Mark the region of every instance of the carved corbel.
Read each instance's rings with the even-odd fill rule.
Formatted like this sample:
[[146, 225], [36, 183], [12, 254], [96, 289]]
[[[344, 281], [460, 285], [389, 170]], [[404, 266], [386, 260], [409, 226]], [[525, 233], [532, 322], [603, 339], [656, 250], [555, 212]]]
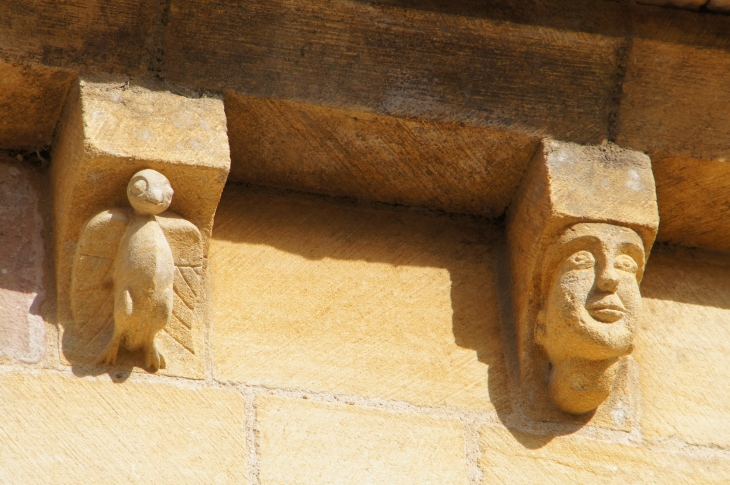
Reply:
[[68, 97], [54, 145], [51, 174], [54, 191], [54, 221], [58, 314], [61, 331], [61, 349], [67, 363], [87, 367], [129, 369], [136, 366], [173, 375], [200, 377], [204, 375], [202, 338], [207, 320], [206, 258], [214, 215], [230, 166], [225, 116], [221, 100], [209, 98], [191, 99], [162, 90], [131, 86], [124, 80], [92, 82], [84, 78], [75, 84]]
[[545, 140], [532, 160], [508, 213], [507, 227], [520, 375], [524, 410], [533, 417], [544, 420], [560, 419], [561, 413], [579, 415], [594, 412], [619, 387], [626, 386], [626, 356], [633, 351], [633, 339], [640, 321], [641, 297], [639, 288], [645, 264], [658, 228], [658, 213], [654, 181], [649, 158], [642, 153], [623, 149], [615, 145], [588, 146]]

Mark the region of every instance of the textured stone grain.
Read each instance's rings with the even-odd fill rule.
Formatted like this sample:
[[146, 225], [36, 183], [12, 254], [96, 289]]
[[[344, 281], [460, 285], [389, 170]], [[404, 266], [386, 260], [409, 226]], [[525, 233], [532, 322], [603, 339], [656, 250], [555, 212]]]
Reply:
[[619, 115], [616, 142], [620, 145], [648, 152], [654, 158], [667, 156], [705, 159], [730, 159], [730, 149], [726, 141], [730, 133], [730, 117], [726, 116], [730, 108], [730, 99], [725, 95], [730, 89], [730, 54], [727, 50], [727, 34], [730, 24], [729, 18], [725, 26], [725, 43], [713, 49], [704, 46], [685, 45], [648, 39], [635, 39], [628, 60]]
[[0, 355], [5, 355], [26, 362], [34, 362], [41, 359], [45, 351], [45, 324], [40, 314], [41, 305], [45, 299], [44, 278], [44, 260], [45, 250], [42, 236], [43, 222], [40, 212], [39, 202], [34, 183], [36, 177], [32, 168], [0, 155]]
[[32, 67], [0, 62], [0, 148], [22, 150], [31, 150], [42, 149], [51, 142], [52, 134], [61, 113], [62, 107], [73, 78], [73, 72], [37, 66]]
[[492, 224], [395, 210], [377, 211], [315, 200], [280, 197], [229, 189], [219, 206], [210, 257], [213, 294], [213, 351], [215, 374], [222, 380], [256, 385], [313, 390], [405, 401], [417, 404], [510, 411], [502, 349]]
[[455, 124], [432, 123], [267, 99], [253, 98], [229, 94], [226, 99], [232, 166], [230, 180], [332, 195], [426, 207], [460, 213], [476, 213], [495, 217], [503, 212], [537, 143], [534, 138], [479, 128], [462, 127]]
[[[235, 0], [195, 1], [172, 1], [165, 39], [164, 75], [170, 80], [266, 98], [270, 97], [357, 111], [366, 111], [403, 117], [512, 130], [527, 136], [551, 135], [561, 139], [597, 143], [608, 136], [608, 125], [620, 54], [625, 42], [621, 35], [607, 36], [491, 20], [486, 14], [458, 12], [467, 2], [458, 2], [456, 15], [440, 13], [437, 3], [450, 10], [446, 2], [404, 2], [393, 7], [380, 2], [305, 0], [259, 0], [248, 2], [245, 9]], [[601, 17], [610, 2], [591, 3], [600, 14], [593, 25], [622, 22], [620, 13]], [[507, 5], [493, 11], [516, 9]]]
[[257, 427], [260, 461], [259, 482], [263, 485], [297, 484], [302, 485], [341, 485], [371, 483], [418, 485], [466, 484], [466, 462], [464, 452], [464, 438], [461, 423], [455, 420], [441, 420], [423, 416], [398, 414], [346, 405], [260, 396], [256, 401]]
[[717, 257], [698, 251], [672, 253], [666, 250], [651, 257], [642, 289], [644, 300], [644, 322], [637, 338], [635, 358], [639, 364], [643, 409], [642, 430], [645, 437], [653, 439], [672, 438], [689, 443], [730, 448], [730, 322], [730, 261], [725, 257]]
[[0, 455], [0, 482], [25, 484], [130, 483], [182, 484], [187, 483], [248, 484], [246, 469], [247, 452], [244, 429], [244, 403], [241, 397], [232, 392], [212, 390], [189, 390], [163, 385], [99, 382], [55, 375], [26, 375], [5, 373], [0, 376], [0, 412], [3, 416], [0, 430], [3, 446]]
[[671, 483], [692, 484], [724, 484], [730, 479], [730, 459], [715, 457], [694, 457], [681, 453], [653, 451], [642, 447], [595, 441], [577, 437], [533, 436], [517, 431], [509, 431], [505, 428], [484, 426], [481, 435], [481, 456], [480, 463], [484, 485], [495, 483], [556, 485], [569, 483], [584, 484], [667, 484]]
[[110, 3], [103, 0], [0, 0], [0, 10], [2, 17], [0, 24], [0, 58], [13, 62], [61, 67], [92, 72], [123, 72], [135, 74], [143, 72], [160, 52], [154, 52], [153, 39], [156, 24], [161, 22], [165, 3], [159, 0], [122, 0]]
[[661, 223], [657, 237], [658, 241], [687, 246], [726, 251], [730, 251], [730, 225], [720, 222], [730, 219], [730, 199], [727, 192], [730, 187], [730, 162], [718, 160], [701, 160], [681, 157], [653, 159], [652, 165], [656, 180], [658, 201]]

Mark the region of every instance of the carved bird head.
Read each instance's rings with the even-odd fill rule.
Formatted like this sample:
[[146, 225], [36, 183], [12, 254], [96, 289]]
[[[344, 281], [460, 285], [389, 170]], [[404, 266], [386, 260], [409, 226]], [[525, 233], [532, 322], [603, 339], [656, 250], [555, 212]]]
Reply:
[[127, 189], [128, 200], [136, 212], [143, 214], [156, 215], [166, 211], [172, 201], [173, 190], [168, 180], [163, 174], [151, 169], [145, 169], [136, 173], [130, 180]]

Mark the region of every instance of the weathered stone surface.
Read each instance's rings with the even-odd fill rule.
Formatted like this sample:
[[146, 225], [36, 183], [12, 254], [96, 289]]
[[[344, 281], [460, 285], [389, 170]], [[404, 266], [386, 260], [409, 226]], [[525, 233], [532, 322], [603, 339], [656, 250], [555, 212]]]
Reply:
[[730, 26], [730, 19], [726, 20], [724, 45], [717, 40], [718, 48], [713, 49], [703, 46], [684, 45], [647, 39], [635, 39], [628, 60], [618, 124], [616, 141], [619, 145], [649, 152], [653, 159], [667, 156], [706, 159], [730, 159], [730, 148], [726, 141], [730, 135], [730, 99], [725, 95], [730, 89], [730, 54], [727, 50], [727, 33]]
[[294, 483], [304, 485], [340, 485], [369, 483], [410, 484], [418, 485], [467, 484], [463, 429], [459, 421], [388, 412], [338, 404], [259, 396], [256, 400], [258, 447], [260, 463], [259, 480], [262, 485], [282, 485]]
[[726, 12], [730, 11], [730, 2], [726, 0], [651, 0], [637, 0], [638, 3], [642, 4], [664, 6], [672, 6], [692, 10], [698, 10], [704, 6], [710, 11], [717, 12]]
[[0, 22], [0, 59], [12, 62], [33, 63], [78, 69], [94, 72], [111, 72], [140, 73], [153, 63], [161, 53], [155, 51], [156, 24], [162, 23], [164, 2], [159, 0], [122, 0], [111, 3], [104, 0], [78, 0], [68, 1], [46, 0], [0, 0], [0, 10], [3, 18]]
[[517, 431], [509, 431], [505, 428], [485, 426], [482, 430], [480, 467], [483, 473], [483, 484], [501, 483], [518, 484], [562, 484], [569, 483], [592, 484], [658, 484], [671, 483], [694, 484], [723, 484], [730, 480], [730, 461], [726, 458], [693, 456], [689, 454], [655, 451], [642, 447], [595, 441], [578, 437], [533, 436]]
[[[611, 391], [617, 396], [625, 393], [620, 359], [632, 352], [632, 340], [638, 325], [641, 303], [639, 288], [645, 262], [655, 238], [658, 222], [656, 195], [650, 160], [645, 154], [613, 145], [585, 146], [545, 139], [535, 155], [509, 209], [507, 223], [518, 355], [524, 408], [528, 415], [540, 420], [565, 420], [565, 412], [576, 415], [595, 410]], [[626, 409], [631, 406], [623, 395], [617, 402], [606, 402], [606, 408]], [[558, 407], [551, 409], [547, 396]], [[614, 415], [605, 408], [602, 413]]]
[[332, 195], [434, 208], [451, 212], [474, 213], [496, 216], [503, 212], [537, 143], [537, 139], [484, 129], [395, 118], [388, 116], [346, 111], [288, 102], [229, 94], [226, 99], [232, 166], [230, 180]]
[[657, 194], [661, 223], [656, 240], [686, 246], [730, 251], [730, 225], [721, 222], [730, 219], [730, 204], [728, 198], [728, 189], [730, 185], [730, 162], [718, 160], [700, 160], [681, 157], [673, 158], [654, 159], [652, 164], [657, 186]]
[[37, 179], [32, 169], [5, 156], [0, 154], [0, 354], [27, 362], [35, 362], [41, 359], [45, 350], [45, 324], [40, 314], [40, 308], [45, 298], [44, 279], [44, 260], [45, 250], [41, 232], [43, 225], [35, 183]]
[[726, 13], [730, 12], [730, 1], [726, 0], [709, 0], [706, 5], [709, 10], [717, 12], [721, 12]]
[[705, 4], [708, 0], [637, 0], [637, 3], [650, 5], [667, 6], [674, 6], [688, 9], [697, 10]]
[[84, 353], [95, 357], [98, 364], [115, 365], [120, 350], [138, 351], [146, 369], [153, 373], [166, 366], [165, 359], [156, 346], [155, 336], [162, 330], [194, 355], [199, 348], [193, 340], [194, 328], [199, 325], [194, 311], [202, 300], [204, 263], [201, 233], [194, 224], [167, 210], [171, 203], [174, 192], [167, 177], [154, 170], [144, 169], [133, 175], [126, 188], [130, 208], [113, 208], [99, 212], [85, 226], [74, 255], [71, 288], [71, 304], [77, 336], [84, 344]]
[[100, 382], [48, 374], [32, 375], [1, 373], [0, 378], [0, 413], [3, 417], [0, 433], [4, 447], [0, 455], [0, 481], [6, 483], [41, 484], [77, 484], [81, 476], [86, 483], [213, 483], [229, 484], [248, 483], [246, 468], [247, 454], [243, 398], [233, 392], [217, 390], [191, 390], [165, 385]]
[[[127, 185], [132, 175], [142, 169], [155, 169], [167, 177], [175, 193], [170, 210], [192, 223], [200, 230], [205, 257], [214, 214], [230, 165], [224, 110], [221, 100], [208, 98], [193, 99], [173, 94], [154, 86], [150, 89], [139, 86], [128, 87], [127, 80], [121, 77], [117, 82], [94, 82], [82, 79], [71, 91], [67, 101], [54, 149], [51, 175], [54, 187], [54, 228], [59, 320], [64, 330], [62, 342], [65, 357], [72, 363], [94, 364], [98, 356], [86, 353], [88, 342], [80, 328], [74, 327], [69, 298], [72, 260], [84, 224], [93, 216], [104, 210], [128, 206]], [[207, 319], [204, 303], [195, 309], [197, 324], [192, 330], [193, 350], [162, 331], [159, 337], [160, 350], [166, 355], [167, 367], [163, 372], [175, 375], [203, 377], [203, 328]], [[121, 359], [121, 366], [138, 365], [136, 356], [127, 360]]]
[[[451, 15], [438, 12], [439, 8], [420, 8], [411, 1], [394, 6], [359, 1], [261, 0], [247, 2], [245, 9], [235, 0], [208, 2], [172, 1], [165, 37], [164, 75], [168, 80], [261, 97], [270, 97], [351, 110], [509, 130], [528, 136], [550, 135], [586, 143], [598, 143], [608, 136], [608, 125], [614, 102], [619, 61], [626, 42], [622, 34], [607, 36], [495, 21], [482, 14]], [[591, 2], [596, 11], [617, 10], [610, 2]], [[608, 15], [617, 23], [622, 24], [621, 13]], [[592, 29], [606, 18], [599, 16]], [[469, 10], [463, 2], [454, 2]]]
[[493, 235], [495, 227], [485, 221], [438, 216], [397, 209], [378, 210], [315, 200], [291, 198], [228, 189], [218, 210], [210, 257], [213, 294], [213, 351], [216, 376], [221, 380], [268, 386], [305, 389], [407, 401], [418, 404], [510, 411], [503, 358]]
[[0, 62], [0, 148], [26, 150], [35, 150], [50, 144], [53, 131], [60, 115], [66, 95], [73, 79], [73, 73], [63, 70], [59, 70], [36, 66], [32, 67]]
[[644, 298], [644, 320], [637, 338], [636, 360], [640, 367], [643, 415], [641, 424], [644, 436], [652, 439], [675, 438], [692, 443], [730, 448], [730, 328], [730, 260], [724, 256], [714, 256], [697, 250], [672, 252], [665, 250], [652, 255], [642, 287]]

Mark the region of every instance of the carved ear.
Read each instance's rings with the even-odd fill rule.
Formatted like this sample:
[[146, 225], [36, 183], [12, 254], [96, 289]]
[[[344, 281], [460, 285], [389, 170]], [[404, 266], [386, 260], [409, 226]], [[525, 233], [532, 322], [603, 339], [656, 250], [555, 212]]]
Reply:
[[539, 345], [543, 345], [546, 337], [546, 326], [545, 322], [546, 318], [546, 312], [543, 308], [538, 314], [537, 317], [537, 321], [535, 325], [534, 332], [534, 339]]

